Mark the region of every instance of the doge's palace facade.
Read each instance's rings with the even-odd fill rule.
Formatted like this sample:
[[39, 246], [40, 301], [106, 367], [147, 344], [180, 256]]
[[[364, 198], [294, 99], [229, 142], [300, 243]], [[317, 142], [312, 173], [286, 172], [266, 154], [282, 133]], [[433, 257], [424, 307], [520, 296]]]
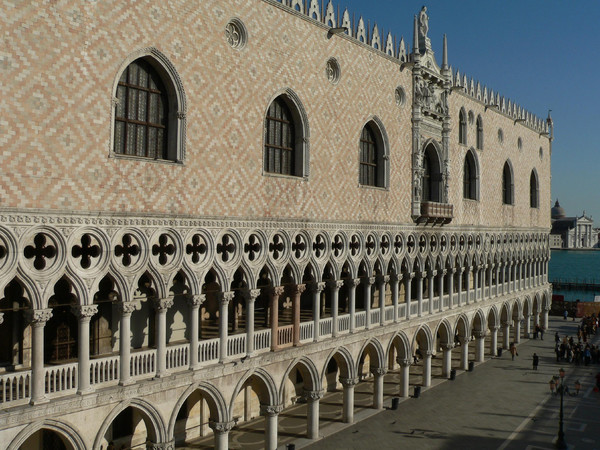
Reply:
[[[294, 405], [304, 404], [307, 438], [319, 437], [319, 401], [330, 392], [342, 392], [338, 421], [353, 422], [355, 387], [372, 383], [372, 408], [383, 409], [384, 380], [393, 373], [399, 376], [398, 394], [407, 397], [412, 384], [428, 388], [433, 377], [448, 378], [452, 369], [467, 370], [470, 361], [481, 362], [529, 334], [533, 325], [546, 326], [551, 294], [548, 278], [552, 120], [540, 118], [450, 67], [447, 37], [440, 37], [442, 59], [433, 56], [428, 10], [419, 11], [405, 41], [318, 0], [92, 1], [15, 2], [0, 0], [2, 98], [0, 102], [0, 146], [3, 155], [0, 201], [0, 441], [10, 449], [87, 449], [134, 448], [165, 449], [208, 438], [225, 450], [240, 428], [264, 427], [264, 448], [277, 448], [279, 414]], [[410, 369], [416, 355], [422, 363]]]

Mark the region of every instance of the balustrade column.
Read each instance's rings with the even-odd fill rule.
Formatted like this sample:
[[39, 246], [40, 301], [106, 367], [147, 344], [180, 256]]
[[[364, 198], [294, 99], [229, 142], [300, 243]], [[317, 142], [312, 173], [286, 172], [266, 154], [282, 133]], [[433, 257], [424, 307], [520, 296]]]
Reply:
[[448, 307], [449, 309], [453, 309], [453, 300], [454, 292], [453, 294], [454, 280], [454, 273], [455, 275], [457, 269], [453, 268], [448, 270], [448, 274], [449, 278], [448, 283], [449, 299], [449, 303]]
[[356, 287], [360, 284], [361, 280], [357, 278], [358, 279], [351, 279], [346, 281], [348, 287], [348, 291], [349, 311], [350, 319], [349, 332], [354, 334], [356, 325], [356, 310], [355, 306], [356, 302]]
[[46, 323], [52, 316], [52, 309], [43, 309], [39, 310], [29, 310], [29, 318], [32, 324], [32, 352], [31, 365], [32, 369], [31, 390], [31, 398], [30, 403], [34, 405], [48, 402], [45, 391], [45, 378], [44, 355], [44, 328]]
[[498, 341], [497, 338], [499, 326], [491, 326], [490, 329], [491, 334], [490, 345], [490, 355], [493, 357], [497, 356]]
[[460, 336], [459, 339], [461, 346], [461, 369], [466, 371], [467, 369], [468, 371], [468, 366], [469, 360], [468, 362], [469, 352], [468, 350], [470, 338], [466, 336]]
[[454, 347], [454, 343], [442, 343], [443, 354], [442, 371], [442, 377], [448, 378], [452, 369], [452, 350]]
[[155, 320], [156, 326], [156, 373], [155, 377], [160, 378], [167, 375], [166, 362], [166, 314], [168, 310], [173, 304], [173, 297], [167, 297], [162, 299], [157, 299], [154, 301], [157, 312]]
[[441, 270], [439, 273], [438, 281], [439, 301], [439, 312], [443, 312], [443, 307], [444, 287], [444, 278], [446, 274], [446, 270]]
[[422, 317], [422, 306], [423, 298], [423, 280], [426, 274], [426, 272], [422, 272], [418, 274], [417, 281], [417, 313], [418, 317]]
[[255, 316], [255, 301], [261, 293], [260, 289], [254, 289], [245, 291], [246, 307], [246, 355], [249, 357], [253, 356], [254, 352]]
[[214, 440], [214, 450], [226, 450], [229, 448], [228, 443], [228, 436], [230, 431], [236, 423], [232, 422], [217, 422], [210, 420], [208, 426], [213, 430]]
[[509, 349], [510, 345], [510, 328], [511, 324], [510, 321], [502, 324], [503, 330], [503, 348], [505, 349]]
[[393, 315], [393, 320], [395, 323], [398, 322], [398, 303], [399, 283], [402, 278], [395, 274], [390, 277], [392, 295]]
[[385, 288], [390, 279], [390, 275], [387, 275], [378, 277], [379, 285], [379, 296], [380, 318], [380, 325], [383, 326], [385, 322]]
[[77, 394], [85, 394], [94, 390], [90, 386], [90, 350], [89, 346], [90, 342], [90, 320], [98, 311], [98, 305], [87, 305], [85, 306], [78, 306], [73, 308], [73, 313], [78, 316], [78, 389]]
[[406, 315], [406, 320], [410, 319], [411, 315], [411, 281], [414, 277], [414, 273], [409, 273], [406, 278], [405, 281], [405, 293]]
[[371, 307], [371, 287], [375, 282], [375, 277], [370, 277], [365, 280], [364, 294], [365, 316], [365, 328], [369, 330], [371, 323], [371, 313], [370, 315]]
[[189, 355], [190, 353], [189, 364], [189, 369], [194, 370], [198, 368], [199, 364], [198, 352], [199, 338], [198, 339], [199, 331], [199, 310], [201, 305], [206, 299], [206, 294], [200, 294], [198, 295], [190, 295], [188, 298], [190, 321], [190, 337], [189, 342], [190, 346]]
[[315, 440], [319, 438], [319, 410], [320, 400], [323, 396], [323, 391], [310, 391], [304, 390], [302, 396], [306, 400], [307, 404], [307, 435], [308, 439]]
[[458, 280], [458, 306], [461, 307], [462, 305], [462, 287], [463, 274], [465, 270], [465, 269], [461, 267], [458, 271], [459, 275]]
[[377, 368], [372, 371], [374, 377], [373, 400], [373, 408], [379, 410], [383, 409], [384, 387], [384, 377], [388, 370], [384, 368]]
[[431, 384], [431, 370], [432, 350], [427, 350], [422, 352], [423, 356], [423, 386], [428, 388]]
[[[292, 305], [293, 341], [293, 346], [298, 346], [300, 343], [300, 330], [301, 296], [305, 289], [307, 285], [301, 284], [293, 286], [290, 290], [290, 295], [292, 298]], [[335, 302], [337, 308], [337, 295], [335, 295]]]
[[265, 450], [277, 450], [278, 430], [278, 415], [283, 409], [283, 405], [260, 405], [261, 415], [265, 416]]
[[118, 307], [120, 316], [119, 337], [119, 347], [120, 357], [119, 362], [120, 376], [119, 383], [122, 387], [133, 383], [130, 367], [131, 363], [131, 334], [130, 329], [131, 315], [136, 308], [135, 302], [119, 302]]
[[358, 378], [340, 378], [339, 380], [343, 387], [343, 408], [342, 421], [345, 423], [354, 423], [354, 388], [358, 382]]
[[284, 286], [278, 286], [270, 289], [269, 296], [270, 294], [270, 302], [271, 334], [271, 351], [275, 351], [279, 349], [278, 340], [278, 330], [279, 298], [284, 292]]
[[400, 375], [400, 397], [409, 397], [409, 391], [410, 371], [411, 359], [402, 359], [398, 357], [397, 361], [401, 368]]
[[328, 283], [330, 288], [331, 298], [331, 306], [332, 328], [332, 337], [337, 337], [338, 333], [338, 319], [339, 289], [343, 286], [344, 282], [341, 280], [332, 280]]
[[485, 347], [485, 339], [486, 335], [485, 331], [474, 331], [474, 335], [476, 339], [476, 345], [475, 362], [484, 362], [485, 358], [484, 359]]
[[[319, 283], [314, 283], [311, 287], [313, 295], [313, 326], [314, 330], [313, 333], [313, 337], [314, 343], [318, 341], [320, 337], [320, 322], [321, 294], [325, 287], [325, 282], [317, 282]], [[353, 305], [353, 301], [350, 306], [352, 309]]]

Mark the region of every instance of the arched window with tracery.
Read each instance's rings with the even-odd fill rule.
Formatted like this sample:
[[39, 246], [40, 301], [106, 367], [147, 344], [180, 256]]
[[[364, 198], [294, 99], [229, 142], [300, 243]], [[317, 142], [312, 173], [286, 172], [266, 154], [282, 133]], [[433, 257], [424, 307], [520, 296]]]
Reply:
[[441, 202], [442, 195], [441, 190], [442, 186], [441, 167], [438, 155], [434, 145], [430, 143], [425, 149], [423, 156], [422, 196], [423, 201], [430, 202]]
[[272, 173], [287, 175], [295, 175], [295, 125], [290, 109], [282, 97], [280, 96], [273, 101], [268, 110], [265, 123], [265, 172]]
[[532, 170], [530, 178], [530, 208], [539, 208], [539, 187], [536, 170]]
[[174, 152], [169, 152], [169, 101], [166, 87], [157, 70], [146, 59], [140, 58], [128, 65], [120, 77], [117, 88], [115, 122], [114, 151], [117, 154], [164, 160], [175, 159]]
[[478, 115], [476, 123], [477, 130], [476, 139], [476, 148], [480, 150], [483, 150], [484, 141], [483, 132], [483, 121], [480, 115]]
[[467, 119], [466, 114], [464, 109], [461, 109], [459, 113], [459, 144], [467, 145]]
[[465, 157], [463, 173], [463, 196], [465, 199], [478, 200], [478, 180], [477, 167], [473, 152], [469, 149]]
[[512, 169], [508, 161], [504, 164], [502, 181], [503, 199], [503, 204], [512, 205], [514, 202], [514, 187]]
[[378, 150], [375, 135], [369, 125], [366, 125], [362, 131], [360, 141], [360, 184], [368, 186], [378, 186]]

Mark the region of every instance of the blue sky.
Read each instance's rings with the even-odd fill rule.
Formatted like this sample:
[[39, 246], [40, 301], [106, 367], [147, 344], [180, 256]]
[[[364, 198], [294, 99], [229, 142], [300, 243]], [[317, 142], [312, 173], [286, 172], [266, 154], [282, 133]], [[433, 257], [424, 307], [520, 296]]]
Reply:
[[570, 2], [562, 0], [452, 0], [418, 1], [396, 0], [333, 0], [334, 7], [348, 8], [349, 13], [378, 24], [379, 29], [390, 30], [396, 37], [404, 36], [407, 46], [412, 45], [412, 27], [414, 15], [418, 13], [423, 5], [427, 6], [429, 15], [429, 34], [436, 56], [441, 60], [443, 33], [447, 34], [450, 65], [520, 105], [537, 116], [544, 118], [550, 108], [555, 126], [555, 136], [552, 153], [552, 199], [558, 198], [568, 215], [581, 215], [584, 210], [595, 219], [596, 226], [600, 225], [600, 146], [595, 134], [600, 127], [600, 89], [593, 87], [594, 79], [600, 71], [600, 34], [597, 27], [600, 22], [600, 2], [593, 0]]

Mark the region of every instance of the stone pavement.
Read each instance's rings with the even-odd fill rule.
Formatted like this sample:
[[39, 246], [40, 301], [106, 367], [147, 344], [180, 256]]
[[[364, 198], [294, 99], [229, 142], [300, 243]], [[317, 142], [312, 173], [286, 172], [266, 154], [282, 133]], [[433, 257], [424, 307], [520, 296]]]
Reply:
[[[575, 380], [579, 379], [584, 384], [578, 397], [565, 397], [565, 425], [566, 439], [570, 449], [600, 449], [600, 393], [593, 392], [594, 376], [600, 369], [600, 365], [579, 366], [557, 363], [554, 354], [554, 332], [559, 331], [559, 336], [574, 335], [578, 323], [552, 318], [544, 340], [524, 340], [518, 347], [519, 356], [512, 362], [509, 352], [503, 352], [503, 356], [478, 365], [473, 372], [462, 373], [453, 381], [447, 381], [422, 393], [419, 399], [410, 398], [401, 403], [398, 410], [386, 410], [366, 420], [349, 426], [341, 432], [323, 439], [310, 446], [310, 450], [341, 448], [348, 449], [396, 449], [400, 448], [449, 450], [454, 449], [542, 450], [552, 448], [558, 429], [558, 414], [560, 397], [549, 395], [549, 381], [561, 366], [566, 370], [566, 381], [572, 392]], [[532, 356], [535, 351], [541, 357], [538, 371], [532, 371]]]
[[[341, 423], [342, 392], [327, 393], [320, 403], [320, 441], [306, 440], [306, 404], [284, 410], [279, 417], [279, 449], [285, 449], [287, 443], [294, 443], [297, 449], [307, 447], [311, 450], [328, 449], [396, 449], [400, 448], [449, 450], [460, 449], [539, 450], [552, 448], [558, 429], [558, 411], [560, 398], [549, 394], [549, 380], [563, 366], [567, 372], [566, 379], [571, 391], [577, 378], [584, 384], [579, 397], [565, 397], [565, 428], [567, 441], [572, 449], [600, 449], [600, 394], [592, 391], [595, 373], [600, 370], [600, 365], [585, 367], [556, 363], [554, 352], [554, 332], [559, 331], [560, 336], [575, 335], [578, 322], [550, 317], [550, 327], [543, 340], [523, 340], [518, 348], [519, 355], [513, 362], [507, 350], [501, 356], [476, 365], [473, 372], [458, 371], [455, 381], [444, 380], [435, 376], [441, 373], [441, 357], [432, 360], [432, 387], [422, 390], [420, 398], [401, 399], [398, 410], [390, 410], [391, 398], [398, 395], [399, 373], [389, 372], [385, 378], [385, 411], [371, 409], [373, 387], [371, 382], [360, 382], [355, 389], [355, 424]], [[264, 419], [260, 419], [235, 427], [229, 437], [230, 449], [264, 449]], [[213, 448], [213, 436], [195, 442], [187, 448]], [[411, 393], [414, 385], [420, 383], [420, 367], [411, 366]], [[532, 371], [532, 356], [535, 351], [541, 357], [538, 371]], [[459, 359], [460, 349], [452, 351], [454, 360]]]

